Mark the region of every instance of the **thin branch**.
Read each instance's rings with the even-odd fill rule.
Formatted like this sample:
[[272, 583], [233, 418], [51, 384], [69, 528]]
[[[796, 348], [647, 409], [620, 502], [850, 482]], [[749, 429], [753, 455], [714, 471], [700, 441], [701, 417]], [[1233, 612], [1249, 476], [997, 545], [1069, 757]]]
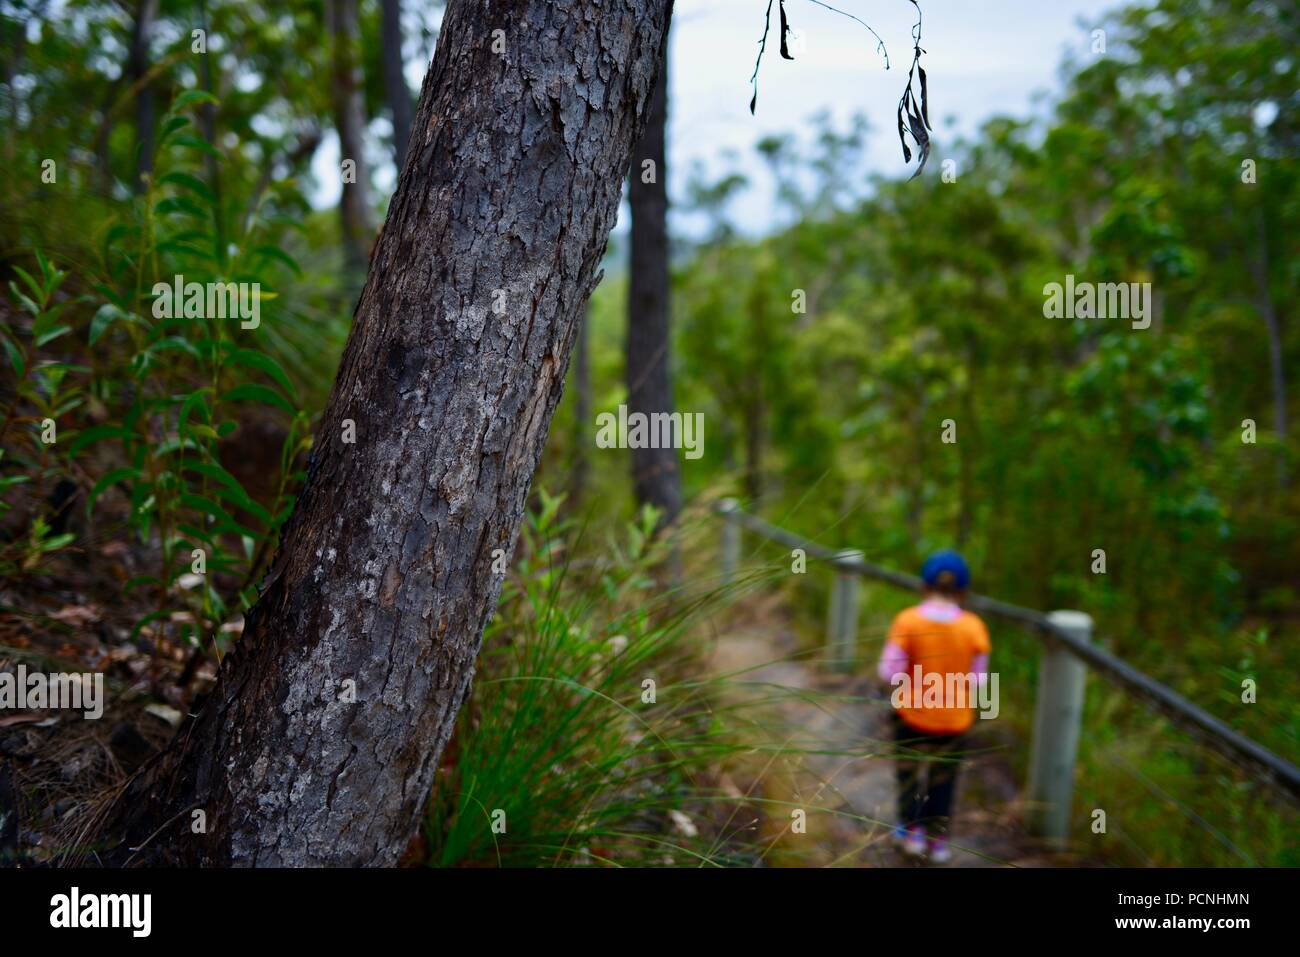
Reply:
[[886, 70], [890, 69], [890, 62], [888, 53], [885, 43], [878, 33], [868, 24], [857, 16], [832, 6], [819, 0], [809, 0], [809, 2], [851, 19], [865, 27], [877, 40], [876, 52], [882, 55]]
[[[820, 0], [808, 1], [831, 12], [851, 19], [867, 29], [877, 41], [876, 53], [882, 56], [886, 70], [890, 69], [890, 59], [886, 45], [882, 37], [867, 23], [859, 17]], [[759, 42], [759, 49], [750, 83], [754, 90], [750, 105], [751, 114], [755, 113], [758, 92], [757, 79], [765, 49], [770, 27], [773, 0], [768, 0], [765, 16], [764, 30]], [[787, 38], [789, 26], [784, 7], [784, 0], [780, 0], [781, 34], [781, 54], [787, 59], [794, 59], [788, 53]]]
[[757, 97], [757, 77], [765, 49], [768, 34], [770, 27], [770, 14], [773, 0], [768, 0], [765, 16], [765, 24], [763, 33], [759, 43], [759, 50], [751, 81], [754, 90], [750, 105], [751, 116], [755, 112]]

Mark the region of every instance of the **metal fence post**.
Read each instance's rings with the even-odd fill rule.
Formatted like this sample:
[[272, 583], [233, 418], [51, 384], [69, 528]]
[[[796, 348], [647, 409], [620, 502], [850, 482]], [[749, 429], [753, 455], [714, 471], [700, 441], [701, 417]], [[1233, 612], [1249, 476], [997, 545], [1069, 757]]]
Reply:
[[[858, 614], [859, 579], [857, 575], [838, 568], [832, 588], [828, 621], [828, 644], [832, 659], [831, 664], [836, 670], [847, 673], [852, 671], [856, 657], [856, 638]], [[842, 550], [836, 554], [837, 559], [855, 560], [863, 558], [863, 552], [856, 550]]]
[[[1061, 846], [1068, 839], [1073, 776], [1080, 731], [1087, 671], [1086, 664], [1049, 639], [1044, 645], [1040, 661], [1030, 762], [1026, 817], [1030, 832]], [[1091, 640], [1093, 619], [1080, 611], [1051, 611], [1047, 617], [1052, 624], [1085, 643]]]
[[736, 515], [740, 504], [733, 498], [725, 498], [718, 503], [717, 510], [723, 517], [723, 524], [721, 550], [722, 580], [724, 587], [733, 583], [739, 564], [741, 543], [741, 529]]

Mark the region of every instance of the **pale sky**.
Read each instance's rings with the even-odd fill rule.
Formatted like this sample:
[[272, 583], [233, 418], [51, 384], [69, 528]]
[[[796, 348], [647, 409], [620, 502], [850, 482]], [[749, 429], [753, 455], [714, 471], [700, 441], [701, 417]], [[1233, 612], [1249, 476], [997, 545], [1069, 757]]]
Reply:
[[[885, 70], [873, 36], [861, 25], [806, 0], [785, 0], [791, 29], [803, 34], [804, 53], [792, 48], [793, 61], [780, 59], [778, 18], [774, 3], [773, 25], [759, 77], [757, 114], [749, 115], [750, 81], [763, 24], [764, 0], [676, 0], [671, 39], [669, 157], [670, 196], [681, 197], [691, 162], [697, 159], [721, 173], [721, 152], [730, 146], [742, 155], [745, 173], [758, 184], [766, 182], [752, 147], [762, 136], [806, 129], [809, 116], [826, 109], [842, 130], [856, 111], [865, 115], [871, 125], [867, 159], [868, 170], [888, 175], [911, 175], [898, 143], [895, 115], [912, 57], [911, 31], [916, 9], [908, 0], [826, 0], [831, 5], [861, 18], [880, 34], [890, 54], [890, 70]], [[1034, 109], [1033, 94], [1059, 92], [1059, 68], [1067, 48], [1082, 54], [1090, 52], [1091, 32], [1077, 22], [1081, 17], [1090, 23], [1118, 6], [1114, 0], [923, 0], [923, 45], [936, 147], [960, 134], [972, 134], [989, 117], [1002, 113], [1028, 117]], [[771, 215], [770, 190], [756, 189], [733, 210], [744, 229], [761, 230]]]
[[[746, 232], [761, 232], [773, 225], [771, 186], [752, 146], [765, 135], [807, 131], [809, 117], [826, 110], [843, 130], [854, 113], [863, 113], [872, 125], [866, 162], [869, 172], [908, 176], [895, 129], [895, 112], [910, 66], [915, 9], [909, 0], [828, 0], [829, 4], [865, 20], [883, 37], [892, 66], [886, 72], [874, 38], [863, 26], [806, 0], [785, 0], [791, 26], [793, 62], [780, 59], [777, 7], [773, 2], [772, 29], [762, 66], [756, 116], [749, 115], [750, 81], [762, 29], [765, 0], [676, 0], [670, 47], [670, 108], [667, 176], [671, 198], [681, 201], [692, 162], [701, 161], [714, 177], [729, 168], [725, 150], [739, 154], [734, 164], [756, 184], [730, 211]], [[1090, 57], [1091, 25], [1107, 26], [1103, 15], [1119, 6], [1115, 0], [922, 0], [924, 65], [928, 74], [931, 116], [937, 149], [958, 135], [970, 135], [989, 117], [1003, 113], [1025, 118], [1043, 109], [1034, 96], [1060, 92], [1059, 69], [1066, 51]], [[338, 201], [338, 143], [331, 137], [324, 142], [312, 166], [322, 187], [313, 199], [321, 207]], [[390, 191], [394, 173], [378, 143], [373, 152], [378, 188]], [[418, 91], [426, 63], [411, 62], [406, 72], [412, 89]], [[691, 223], [678, 215], [673, 227], [690, 230]]]

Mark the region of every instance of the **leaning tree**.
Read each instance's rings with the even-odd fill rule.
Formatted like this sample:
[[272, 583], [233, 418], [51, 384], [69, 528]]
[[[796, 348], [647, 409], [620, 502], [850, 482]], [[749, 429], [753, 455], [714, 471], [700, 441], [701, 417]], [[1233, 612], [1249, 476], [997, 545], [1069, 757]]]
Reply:
[[355, 323], [317, 435], [307, 480], [237, 649], [223, 661], [214, 693], [193, 722], [125, 787], [100, 829], [107, 863], [251, 865], [384, 865], [394, 863], [412, 836], [469, 682], [564, 377], [575, 332], [613, 223], [632, 146], [640, 135], [662, 58], [673, 0], [450, 0], [417, 108], [404, 164], [355, 314]]

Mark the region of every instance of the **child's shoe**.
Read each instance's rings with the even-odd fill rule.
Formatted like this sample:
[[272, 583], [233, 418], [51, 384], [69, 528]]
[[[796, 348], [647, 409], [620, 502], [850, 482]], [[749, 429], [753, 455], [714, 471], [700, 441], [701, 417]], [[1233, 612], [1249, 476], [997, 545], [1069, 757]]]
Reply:
[[945, 838], [939, 837], [930, 837], [929, 860], [934, 863], [941, 864], [949, 862], [952, 858], [952, 852]]
[[901, 830], [901, 846], [903, 851], [907, 856], [916, 857], [924, 856], [926, 849], [926, 840], [924, 830], [919, 826], [915, 826], [905, 829], [896, 828], [896, 834]]

